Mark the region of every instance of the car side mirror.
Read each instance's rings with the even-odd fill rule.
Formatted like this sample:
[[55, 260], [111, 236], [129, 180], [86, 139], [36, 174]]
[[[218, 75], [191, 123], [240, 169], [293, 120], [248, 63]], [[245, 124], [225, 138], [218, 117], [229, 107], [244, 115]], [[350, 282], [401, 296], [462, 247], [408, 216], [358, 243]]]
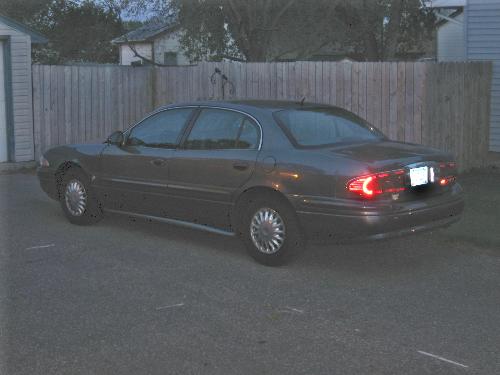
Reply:
[[115, 131], [107, 138], [106, 143], [107, 143], [111, 145], [122, 146], [124, 141], [124, 135], [122, 131]]

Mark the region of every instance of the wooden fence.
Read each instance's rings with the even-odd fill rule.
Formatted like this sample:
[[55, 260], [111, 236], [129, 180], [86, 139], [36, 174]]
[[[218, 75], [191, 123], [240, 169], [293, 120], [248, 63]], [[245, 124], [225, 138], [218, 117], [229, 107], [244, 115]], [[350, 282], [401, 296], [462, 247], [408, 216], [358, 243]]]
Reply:
[[[333, 104], [353, 111], [376, 126], [392, 139], [437, 147], [454, 153], [462, 170], [484, 166], [488, 150], [491, 63], [426, 63], [420, 62], [366, 63], [302, 62], [275, 63], [206, 63], [194, 66], [177, 67], [67, 66], [47, 66], [35, 65], [33, 69], [35, 152], [37, 156], [55, 145], [103, 139], [114, 130], [127, 128], [155, 108], [168, 103], [198, 100], [225, 99], [284, 99]], [[231, 83], [224, 86], [220, 75], [212, 75], [218, 67]]]

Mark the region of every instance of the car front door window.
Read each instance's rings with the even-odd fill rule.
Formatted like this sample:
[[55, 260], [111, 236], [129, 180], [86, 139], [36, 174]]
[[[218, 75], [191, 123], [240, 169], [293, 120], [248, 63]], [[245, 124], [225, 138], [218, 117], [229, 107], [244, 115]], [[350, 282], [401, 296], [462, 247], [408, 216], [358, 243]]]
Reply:
[[175, 148], [178, 142], [181, 133], [192, 112], [192, 108], [182, 108], [162, 111], [151, 116], [144, 120], [131, 130], [130, 134], [127, 140], [127, 145], [132, 146], [141, 146], [161, 148]]

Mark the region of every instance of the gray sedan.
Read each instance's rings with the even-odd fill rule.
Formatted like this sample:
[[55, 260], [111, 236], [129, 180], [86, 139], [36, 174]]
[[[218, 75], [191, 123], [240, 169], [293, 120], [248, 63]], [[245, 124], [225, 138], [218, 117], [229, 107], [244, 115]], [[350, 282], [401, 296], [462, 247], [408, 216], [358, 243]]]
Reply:
[[236, 102], [200, 102], [166, 106], [153, 113], [124, 132], [116, 131], [103, 144], [67, 145], [48, 150], [41, 159], [38, 174], [41, 186], [49, 196], [59, 201], [70, 223], [83, 225], [97, 222], [105, 212], [117, 213], [182, 225], [226, 235], [239, 235], [255, 260], [268, 265], [282, 264], [304, 247], [306, 240], [327, 240], [376, 239], [407, 234], [449, 225], [460, 218], [464, 205], [460, 186], [456, 180], [456, 165], [451, 154], [431, 148], [388, 140], [380, 131], [352, 113], [333, 106], [291, 102], [261, 101], [240, 101]]

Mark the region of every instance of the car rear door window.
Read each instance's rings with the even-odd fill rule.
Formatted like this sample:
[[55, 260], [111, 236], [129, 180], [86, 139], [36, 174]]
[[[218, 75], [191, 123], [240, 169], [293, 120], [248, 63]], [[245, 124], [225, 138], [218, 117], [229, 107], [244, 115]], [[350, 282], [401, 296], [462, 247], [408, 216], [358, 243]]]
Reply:
[[185, 143], [185, 149], [211, 150], [230, 149], [253, 149], [257, 148], [259, 136], [257, 127], [253, 121], [243, 114], [234, 111], [218, 109], [203, 109], [197, 119]]
[[181, 133], [193, 110], [192, 108], [180, 108], [176, 109], [166, 110], [155, 114], [147, 118], [132, 129], [127, 141], [127, 145], [165, 148], [175, 148], [179, 140]]
[[242, 149], [256, 149], [258, 146], [259, 134], [258, 129], [255, 123], [249, 119], [247, 117], [243, 122], [241, 126], [240, 132], [236, 146], [237, 148]]

